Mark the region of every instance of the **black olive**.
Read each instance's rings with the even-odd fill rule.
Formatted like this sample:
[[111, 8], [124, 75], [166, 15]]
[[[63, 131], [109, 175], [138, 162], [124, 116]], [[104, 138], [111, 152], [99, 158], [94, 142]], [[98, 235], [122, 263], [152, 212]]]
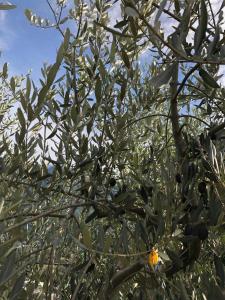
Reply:
[[189, 210], [189, 213], [192, 209], [193, 207], [189, 202], [184, 209], [185, 212], [188, 212]]
[[97, 176], [98, 175], [101, 173], [101, 167], [99, 163], [97, 163], [95, 172]]
[[178, 172], [175, 177], [176, 178], [176, 182], [180, 184], [182, 181], [182, 180], [181, 176]]
[[140, 196], [141, 196], [145, 203], [148, 203], [148, 196], [146, 191], [144, 187], [142, 185], [141, 187], [138, 192], [139, 192]]
[[199, 239], [203, 241], [207, 239], [208, 237], [208, 230], [205, 224], [199, 224], [198, 229], [197, 227], [198, 231], [198, 235]]
[[184, 235], [192, 235], [193, 233], [193, 228], [191, 224], [187, 224], [185, 227], [184, 231]]
[[153, 195], [153, 187], [152, 186], [148, 186], [147, 189], [148, 194], [151, 198]]
[[203, 181], [199, 183], [198, 186], [198, 190], [200, 194], [204, 194], [207, 193], [206, 183]]
[[211, 140], [216, 140], [217, 138], [216, 134], [215, 133], [211, 133], [210, 136]]
[[187, 224], [185, 227], [184, 231], [184, 235], [189, 235], [196, 236], [202, 241], [206, 240], [208, 237], [208, 230], [205, 223], [201, 223], [196, 225], [191, 224]]
[[86, 272], [87, 273], [91, 272], [95, 269], [95, 265], [93, 262], [88, 268]]
[[110, 186], [112, 187], [116, 185], [116, 180], [114, 178], [110, 178], [109, 183]]

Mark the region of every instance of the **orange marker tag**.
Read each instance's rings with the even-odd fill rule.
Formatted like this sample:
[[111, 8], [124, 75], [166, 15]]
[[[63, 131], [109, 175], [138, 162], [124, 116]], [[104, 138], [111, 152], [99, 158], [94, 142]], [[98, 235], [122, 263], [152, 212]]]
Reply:
[[148, 260], [150, 266], [153, 267], [157, 265], [159, 260], [158, 251], [157, 249], [152, 248], [152, 249], [149, 255]]

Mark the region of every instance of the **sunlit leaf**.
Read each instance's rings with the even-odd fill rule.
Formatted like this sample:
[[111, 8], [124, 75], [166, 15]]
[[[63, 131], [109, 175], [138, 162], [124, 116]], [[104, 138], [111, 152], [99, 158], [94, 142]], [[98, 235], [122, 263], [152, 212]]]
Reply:
[[87, 225], [83, 224], [82, 227], [81, 231], [82, 230], [83, 241], [84, 245], [88, 247], [89, 248], [93, 247], [92, 246], [92, 240], [89, 229]]
[[135, 9], [129, 6], [126, 6], [125, 8], [125, 12], [127, 15], [128, 16], [134, 17], [138, 17], [138, 14]]

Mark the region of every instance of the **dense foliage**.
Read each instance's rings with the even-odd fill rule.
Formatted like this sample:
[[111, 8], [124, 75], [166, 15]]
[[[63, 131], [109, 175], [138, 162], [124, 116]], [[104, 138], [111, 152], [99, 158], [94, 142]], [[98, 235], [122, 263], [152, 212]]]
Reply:
[[[140, 0], [88, 1], [83, 0], [48, 2], [52, 18], [48, 20], [43, 19], [28, 9], [24, 12], [32, 26], [58, 31], [62, 36], [62, 43], [58, 50], [54, 65], [43, 65], [40, 82], [33, 82], [30, 75], [9, 78], [8, 64], [4, 64], [1, 75], [0, 122], [0, 228], [1, 232], [0, 259], [1, 268], [0, 279], [0, 299], [92, 299], [225, 299], [225, 222], [224, 216], [225, 202], [224, 135], [225, 93], [222, 78], [225, 50], [223, 27], [223, 13], [224, 1], [177, 0], [149, 1]], [[148, 255], [153, 247], [157, 249], [160, 259], [156, 267], [148, 264]], [[8, 4], [1, 4], [0, 9], [17, 8]], [[118, 20], [114, 19], [115, 11], [119, 13]]]

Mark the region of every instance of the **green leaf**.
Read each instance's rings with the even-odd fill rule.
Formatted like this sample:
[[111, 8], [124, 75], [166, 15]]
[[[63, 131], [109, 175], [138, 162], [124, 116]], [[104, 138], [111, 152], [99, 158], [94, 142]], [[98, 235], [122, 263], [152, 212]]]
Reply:
[[48, 139], [50, 139], [56, 135], [57, 131], [57, 126], [56, 126], [47, 138]]
[[209, 203], [209, 220], [210, 226], [214, 226], [217, 225], [220, 215], [222, 211], [222, 206], [221, 202], [217, 199], [213, 197], [211, 197]]
[[116, 45], [116, 39], [114, 35], [114, 37], [111, 45], [110, 56], [110, 61], [112, 64], [115, 60], [115, 55], [117, 46]]
[[113, 241], [112, 242], [112, 237], [110, 236], [108, 236], [105, 240], [104, 246], [104, 250], [103, 251], [107, 253], [108, 252], [109, 252], [111, 246]]
[[88, 26], [87, 27], [88, 23], [86, 20], [81, 31], [80, 36], [83, 36], [84, 34], [87, 30]]
[[179, 299], [184, 300], [190, 300], [190, 296], [189, 298], [188, 293], [184, 284], [182, 280], [181, 279], [179, 283], [180, 287], [180, 294], [181, 298]]
[[184, 56], [186, 56], [186, 53], [182, 44], [181, 41], [179, 34], [176, 32], [174, 32], [171, 36], [171, 42], [174, 48], [175, 48]]
[[17, 113], [17, 114], [21, 127], [25, 128], [26, 126], [26, 121], [22, 111], [20, 108], [18, 108]]
[[96, 102], [99, 103], [101, 102], [102, 90], [102, 80], [101, 82], [100, 77], [97, 77], [95, 88], [95, 90]]
[[40, 91], [38, 97], [37, 110], [35, 112], [35, 116], [36, 116], [40, 113], [42, 106], [44, 103], [46, 99], [45, 98], [49, 89], [49, 88], [46, 84]]
[[11, 77], [10, 84], [10, 86], [13, 92], [15, 92], [15, 90], [16, 86], [14, 77]]
[[125, 65], [129, 70], [130, 67], [130, 63], [129, 58], [126, 52], [122, 50], [121, 52], [121, 56], [123, 61]]
[[120, 239], [121, 239], [124, 251], [127, 253], [129, 252], [129, 250], [128, 243], [129, 245], [128, 238], [128, 234], [126, 225], [123, 221], [122, 231], [121, 229]]
[[175, 0], [174, 2], [176, 3], [174, 3], [176, 14], [179, 14], [180, 12], [180, 7], [179, 0]]
[[104, 241], [105, 235], [104, 230], [102, 225], [99, 225], [98, 230], [97, 243], [97, 247], [99, 251], [103, 251], [104, 247]]
[[34, 113], [32, 107], [30, 103], [28, 103], [27, 108], [28, 116], [28, 120], [31, 122], [33, 119]]
[[31, 82], [29, 76], [27, 76], [26, 85], [26, 99], [29, 99], [31, 90]]
[[[57, 73], [59, 69], [60, 63], [58, 60], [55, 64], [53, 64], [48, 73], [47, 78], [47, 87], [50, 88], [50, 87], [53, 83], [55, 79]], [[58, 56], [57, 59], [59, 59], [61, 61], [62, 57], [61, 59], [61, 55], [60, 58]]]
[[6, 260], [1, 269], [2, 269], [1, 273], [0, 274], [0, 286], [1, 286], [9, 280], [14, 273], [15, 267], [16, 256], [16, 252], [14, 250], [6, 259]]
[[175, 252], [167, 248], [166, 251], [167, 254], [172, 261], [178, 268], [182, 268], [183, 266], [183, 262]]
[[0, 10], [9, 10], [17, 8], [16, 7], [16, 5], [14, 5], [7, 3], [9, 4], [0, 4]]
[[70, 39], [70, 32], [69, 28], [67, 28], [64, 36], [64, 43], [63, 44], [65, 52], [68, 48]]
[[217, 279], [217, 281], [219, 285], [221, 288], [225, 288], [225, 273], [223, 264], [221, 260], [218, 256], [214, 254], [214, 263], [216, 271]]
[[123, 20], [119, 22], [115, 25], [114, 24], [114, 28], [121, 28], [125, 26], [126, 24], [127, 26], [128, 20]]
[[114, 139], [113, 135], [112, 135], [109, 127], [106, 123], [104, 129], [105, 127], [105, 130], [107, 137], [113, 141]]
[[120, 94], [120, 101], [124, 101], [123, 100], [126, 94], [127, 82], [128, 81], [124, 80], [121, 87]]
[[186, 38], [189, 30], [191, 14], [192, 7], [194, 3], [194, 1], [193, 0], [189, 0], [187, 4], [186, 2], [185, 8], [180, 22], [180, 37], [182, 42], [186, 41]]
[[92, 248], [92, 241], [88, 226], [84, 224], [82, 224], [81, 229], [83, 237], [83, 244], [89, 248]]
[[139, 16], [135, 9], [129, 6], [126, 6], [125, 8], [125, 12], [127, 16], [136, 17], [138, 17]]
[[77, 125], [78, 121], [78, 116], [77, 109], [76, 105], [73, 105], [71, 109], [71, 115], [72, 121], [75, 122], [73, 123]]
[[158, 10], [154, 21], [155, 26], [158, 21], [161, 15], [163, 10], [165, 7], [167, 3], [167, 0], [162, 0], [160, 6]]
[[198, 54], [198, 52], [205, 38], [207, 27], [208, 19], [208, 15], [207, 11], [206, 2], [205, 0], [201, 0], [200, 15], [199, 21], [199, 25], [195, 33], [194, 39], [194, 43], [195, 53]]
[[25, 127], [21, 127], [21, 130], [19, 136], [19, 140], [18, 141], [20, 145], [23, 141], [26, 133], [26, 128]]
[[207, 48], [208, 56], [212, 55], [217, 48], [218, 43], [220, 39], [220, 33], [221, 29], [220, 26], [217, 26], [215, 34], [212, 42], [210, 42]]
[[137, 20], [131, 17], [129, 17], [131, 31], [134, 36], [137, 36], [138, 32], [138, 28], [137, 23], [136, 25]]
[[213, 88], [217, 88], [221, 87], [219, 85], [214, 78], [210, 75], [209, 74], [209, 73], [202, 69], [200, 69], [199, 72], [199, 74], [203, 80], [206, 84]]
[[99, 23], [95, 21], [95, 25], [96, 24], [102, 27], [107, 31], [113, 34], [114, 35], [118, 35], [122, 37], [126, 37], [133, 38], [133, 36], [129, 34], [125, 34], [120, 32], [121, 31], [117, 31], [111, 28], [106, 26], [103, 24]]
[[11, 167], [8, 169], [7, 174], [9, 175], [15, 172], [19, 167], [19, 160], [15, 161], [13, 161]]
[[68, 19], [69, 21], [69, 17], [65, 17], [62, 19], [61, 20], [59, 24], [64, 24]]
[[224, 290], [221, 289], [215, 282], [216, 281], [211, 280], [206, 286], [207, 290], [206, 299], [209, 300], [223, 300], [225, 299], [224, 296]]
[[65, 47], [68, 47], [70, 33], [69, 29], [68, 29], [65, 34], [64, 43], [62, 43], [57, 53], [56, 63], [53, 64], [50, 69], [47, 75], [47, 83], [46, 85], [42, 87], [41, 91], [39, 92], [38, 99], [37, 108], [35, 112], [36, 117], [40, 112], [42, 107], [46, 99], [46, 96], [50, 88], [54, 81], [61, 64], [64, 56], [65, 51]]
[[158, 74], [157, 76], [153, 76], [149, 82], [149, 84], [154, 86], [154, 87], [158, 88], [163, 85], [168, 83], [172, 76], [174, 69], [174, 64], [173, 64], [170, 66], [164, 71]]
[[8, 64], [6, 63], [4, 63], [3, 68], [2, 74], [4, 78], [7, 78], [8, 74]]
[[30, 21], [32, 16], [32, 11], [29, 9], [25, 9], [24, 13], [28, 20]]
[[20, 293], [22, 290], [25, 280], [25, 274], [24, 274], [20, 276], [16, 281], [14, 285], [12, 290], [9, 295], [9, 300], [14, 300], [18, 299], [18, 297]]

